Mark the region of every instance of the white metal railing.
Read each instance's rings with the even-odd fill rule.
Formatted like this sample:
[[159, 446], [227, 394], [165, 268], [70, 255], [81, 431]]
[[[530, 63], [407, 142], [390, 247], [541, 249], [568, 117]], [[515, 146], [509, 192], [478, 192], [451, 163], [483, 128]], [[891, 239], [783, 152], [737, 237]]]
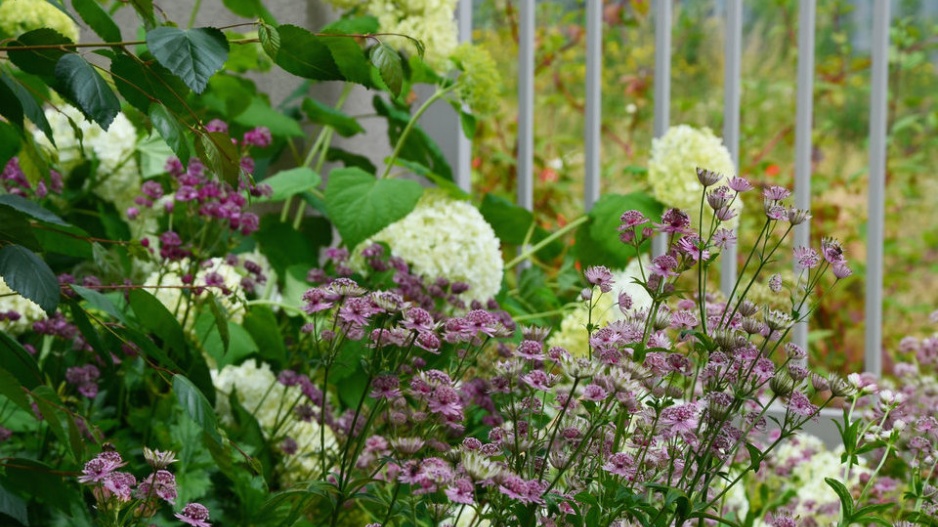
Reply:
[[[872, 24], [871, 53], [872, 58], [869, 151], [869, 190], [866, 276], [864, 370], [878, 375], [882, 373], [882, 330], [884, 217], [890, 0], [870, 0]], [[810, 209], [816, 0], [799, 0], [797, 103], [795, 138], [795, 207]], [[533, 205], [534, 84], [535, 0], [518, 0], [519, 25], [517, 202], [530, 210]], [[584, 204], [587, 211], [600, 196], [601, 75], [602, 71], [602, 0], [586, 0], [586, 100], [584, 150], [585, 162]], [[742, 27], [744, 0], [724, 0], [722, 4], [725, 18], [724, 126], [723, 139], [737, 166], [739, 161]], [[673, 0], [655, 0], [653, 8], [655, 21], [654, 134], [658, 138], [667, 131], [669, 124], [672, 12]], [[728, 294], [737, 274], [735, 249], [721, 259], [721, 281]], [[810, 238], [809, 226], [805, 223], [795, 229], [795, 245], [808, 245]], [[806, 322], [796, 326], [793, 336], [796, 343], [807, 347], [808, 329]], [[472, 0], [461, 0], [459, 15], [462, 20], [471, 18]], [[467, 191], [469, 164], [460, 163], [458, 181]], [[664, 239], [659, 239], [654, 250], [662, 252]], [[469, 27], [461, 22], [464, 39]], [[467, 142], [461, 148], [471, 148]]]

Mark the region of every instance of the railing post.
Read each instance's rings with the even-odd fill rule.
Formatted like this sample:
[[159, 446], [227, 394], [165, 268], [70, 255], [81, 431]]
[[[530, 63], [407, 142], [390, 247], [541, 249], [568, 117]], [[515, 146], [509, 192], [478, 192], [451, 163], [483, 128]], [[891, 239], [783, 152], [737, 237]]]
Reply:
[[[655, 61], [654, 84], [654, 137], [661, 137], [667, 132], [669, 125], [669, 120], [671, 61], [671, 50], [672, 0], [655, 0]], [[659, 235], [654, 238], [652, 245], [652, 253], [657, 256], [667, 251], [667, 239], [665, 235]]]
[[518, 205], [528, 210], [533, 210], [533, 188], [534, 124], [534, 100], [535, 16], [535, 0], [520, 0], [519, 31], [518, 103], [518, 120], [517, 189], [517, 197]]
[[[465, 192], [471, 192], [471, 177], [472, 143], [460, 130], [457, 140], [456, 150], [455, 183]], [[457, 20], [458, 36], [460, 43], [472, 41], [472, 26], [473, 0], [459, 0], [457, 6]]]
[[[742, 22], [743, 11], [742, 0], [726, 0], [725, 48], [724, 95], [724, 122], [723, 141], [731, 155], [733, 165], [739, 169], [740, 117], [741, 68]], [[737, 246], [732, 246], [723, 251], [721, 258], [721, 289], [726, 296], [728, 301], [737, 278]], [[736, 174], [724, 174], [728, 178]]]
[[586, 61], [585, 126], [584, 149], [585, 164], [584, 197], [584, 210], [588, 212], [600, 197], [601, 179], [601, 106], [602, 42], [602, 16], [603, 4], [602, 0], [586, 0], [586, 36], [587, 44]]
[[[816, 11], [815, 0], [800, 0], [799, 15], [797, 82], [797, 100], [795, 142], [795, 207], [809, 210], [811, 199], [812, 126], [813, 108], [813, 91]], [[809, 221], [794, 227], [794, 246], [810, 246], [810, 230]], [[808, 333], [808, 325], [807, 321], [795, 324], [793, 332], [793, 342], [807, 349]], [[795, 264], [795, 274], [800, 273], [801, 269]]]
[[890, 15], [890, 0], [873, 0], [873, 29], [871, 45], [871, 89], [868, 204], [865, 316], [865, 370], [878, 376], [882, 374], [883, 263], [884, 245], [886, 150], [888, 108], [887, 104], [888, 84], [888, 58]]

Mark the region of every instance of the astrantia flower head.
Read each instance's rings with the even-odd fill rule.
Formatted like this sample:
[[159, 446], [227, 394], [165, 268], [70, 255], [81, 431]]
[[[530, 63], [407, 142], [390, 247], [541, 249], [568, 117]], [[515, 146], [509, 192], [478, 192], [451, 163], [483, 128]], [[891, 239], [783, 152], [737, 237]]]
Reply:
[[208, 521], [209, 517], [209, 512], [206, 507], [198, 503], [191, 503], [186, 505], [180, 513], [175, 514], [176, 518], [185, 523], [194, 527], [211, 527], [211, 525]]
[[[692, 221], [696, 224], [698, 220], [700, 201], [704, 187], [698, 179], [697, 168], [702, 168], [712, 173], [728, 175], [737, 173], [730, 154], [720, 139], [708, 128], [696, 129], [687, 125], [679, 125], [670, 128], [664, 136], [653, 140], [651, 156], [648, 165], [648, 177], [653, 196], [668, 207], [675, 207], [689, 212]], [[704, 211], [704, 221], [706, 225], [714, 215], [710, 209]], [[735, 199], [732, 206], [737, 213], [741, 208], [741, 200]]]
[[495, 62], [487, 50], [479, 46], [468, 43], [462, 43], [456, 48], [451, 56], [461, 73], [457, 81], [459, 85], [458, 89], [460, 98], [467, 103], [474, 113], [480, 115], [492, 114], [499, 108], [500, 100], [499, 96], [501, 81]]
[[[501, 287], [503, 268], [499, 239], [476, 207], [467, 202], [453, 199], [441, 192], [426, 191], [415, 209], [403, 219], [389, 226], [358, 246], [355, 251], [356, 255], [377, 241], [383, 242], [390, 246], [392, 253], [410, 264], [412, 272], [428, 279], [442, 277], [452, 282], [463, 282], [470, 288], [460, 297], [467, 301], [477, 300], [483, 302], [495, 296]], [[365, 266], [355, 262], [361, 259], [357, 255], [352, 264], [363, 271]]]

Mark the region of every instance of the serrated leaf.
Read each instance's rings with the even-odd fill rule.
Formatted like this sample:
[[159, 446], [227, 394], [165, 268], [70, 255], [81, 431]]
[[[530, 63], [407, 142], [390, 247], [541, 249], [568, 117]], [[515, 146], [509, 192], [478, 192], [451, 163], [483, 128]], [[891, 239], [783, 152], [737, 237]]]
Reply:
[[321, 178], [319, 174], [307, 167], [299, 167], [282, 171], [276, 174], [263, 180], [262, 183], [269, 185], [272, 189], [273, 193], [268, 199], [274, 201], [280, 201], [290, 197], [296, 194], [316, 188], [321, 182]]
[[650, 219], [660, 217], [663, 207], [654, 199], [643, 193], [633, 193], [625, 195], [609, 193], [602, 196], [589, 213], [590, 220], [577, 231], [575, 248], [578, 260], [585, 265], [604, 265], [611, 268], [621, 268], [636, 255], [635, 248], [621, 243], [618, 230], [622, 213], [630, 209], [638, 210]]
[[288, 72], [301, 77], [316, 80], [345, 80], [328, 47], [324, 42], [322, 38], [303, 28], [288, 24], [277, 27], [280, 45], [273, 57], [276, 64]]
[[261, 23], [258, 28], [258, 36], [262, 47], [267, 55], [272, 59], [276, 59], [278, 53], [280, 48], [280, 35], [278, 29], [267, 24]]
[[413, 210], [424, 189], [415, 181], [386, 179], [378, 180], [373, 176], [357, 168], [346, 168], [331, 171], [325, 193], [328, 214], [348, 247], [354, 247], [387, 226], [401, 219]]
[[208, 292], [209, 297], [208, 302], [222, 345], [223, 351], [227, 352], [229, 348], [231, 338], [227, 320], [225, 317], [225, 312], [219, 301], [213, 292]]
[[20, 132], [13, 126], [4, 122], [0, 122], [0, 167], [5, 167], [12, 158], [19, 152], [21, 145], [20, 136]]
[[89, 62], [77, 54], [66, 54], [60, 58], [55, 69], [55, 76], [63, 84], [65, 92], [88, 119], [97, 122], [104, 130], [108, 129], [112, 121], [120, 111], [120, 102], [107, 83]]
[[22, 386], [15, 376], [5, 369], [0, 368], [0, 395], [6, 396], [9, 400], [32, 416], [32, 408]]
[[119, 27], [105, 10], [100, 5], [97, 0], [72, 0], [72, 5], [86, 24], [99, 36], [107, 42], [120, 42], [122, 38], [121, 32]]
[[26, 502], [16, 495], [6, 489], [4, 485], [0, 484], [0, 513], [9, 517], [24, 526], [29, 526]]
[[221, 438], [218, 432], [216, 419], [214, 410], [200, 390], [185, 376], [178, 374], [173, 377], [173, 387], [178, 402], [186, 414], [201, 427], [204, 432], [217, 443], [221, 444]]
[[4, 72], [0, 72], [0, 79], [13, 93], [19, 101], [23, 109], [26, 118], [33, 122], [44, 134], [54, 146], [55, 144], [51, 127], [40, 104], [36, 101], [32, 94], [15, 79]]
[[237, 188], [240, 175], [240, 154], [228, 135], [223, 132], [209, 132], [200, 136], [196, 147], [198, 156], [220, 177], [225, 181]]
[[150, 293], [141, 289], [132, 289], [128, 296], [129, 303], [135, 314], [140, 326], [157, 336], [171, 348], [183, 355], [186, 351], [186, 345], [184, 332], [177, 319], [163, 304], [160, 300]]
[[378, 70], [382, 79], [396, 97], [400, 95], [403, 84], [403, 67], [400, 55], [396, 50], [384, 43], [381, 43], [371, 48], [370, 59], [372, 63]]
[[15, 377], [19, 384], [28, 389], [32, 389], [43, 382], [43, 378], [38, 368], [35, 358], [26, 351], [21, 344], [15, 340], [5, 332], [0, 332], [0, 358], [4, 368]]
[[164, 26], [147, 31], [146, 39], [149, 50], [160, 63], [185, 82], [187, 86], [197, 93], [202, 93], [212, 75], [221, 69], [228, 57], [229, 45], [223, 33], [215, 28], [200, 28], [186, 29]]
[[146, 28], [151, 28], [155, 26], [156, 22], [154, 12], [153, 0], [129, 0], [129, 2], [142, 19]]
[[329, 49], [338, 68], [347, 81], [370, 87], [374, 85], [372, 81], [372, 67], [361, 46], [356, 39], [346, 36], [337, 36], [333, 37], [321, 36], [322, 40]]
[[20, 196], [9, 194], [0, 195], [0, 205], [4, 205], [24, 213], [36, 219], [44, 222], [62, 226], [71, 226], [55, 214], [42, 207], [36, 203]]
[[[11, 61], [24, 72], [42, 76], [51, 77], [55, 75], [55, 67], [62, 56], [69, 53], [60, 48], [46, 48], [35, 50], [9, 50], [8, 55]], [[70, 39], [50, 28], [40, 28], [23, 34], [8, 44], [12, 47], [24, 46], [72, 44]]]
[[49, 267], [38, 255], [26, 248], [18, 245], [7, 245], [0, 249], [0, 274], [9, 287], [24, 297], [36, 303], [50, 316], [54, 313], [58, 305], [60, 296], [60, 289], [58, 281], [55, 275]]
[[301, 106], [302, 110], [309, 118], [312, 122], [331, 127], [337, 132], [344, 137], [350, 137], [359, 133], [364, 133], [364, 129], [356, 119], [335, 108], [326, 105], [312, 98], [305, 98]]
[[[33, 227], [23, 214], [5, 205], [0, 205], [0, 245], [14, 244], [23, 246], [34, 251], [42, 250], [35, 235]], [[0, 140], [2, 140], [2, 134], [0, 134]]]
[[24, 122], [24, 110], [21, 103], [10, 88], [6, 83], [0, 83], [0, 116], [4, 117], [11, 123], [22, 129]]
[[168, 144], [175, 154], [184, 165], [188, 163], [190, 156], [188, 137], [186, 130], [173, 115], [162, 104], [154, 103], [149, 106], [149, 117], [154, 127], [162, 138]]
[[149, 113], [151, 102], [159, 102], [175, 113], [186, 111], [183, 103], [190, 91], [183, 81], [154, 60], [140, 62], [136, 59], [126, 55], [118, 55], [111, 61], [111, 70], [114, 83], [119, 93], [134, 107], [144, 113]]

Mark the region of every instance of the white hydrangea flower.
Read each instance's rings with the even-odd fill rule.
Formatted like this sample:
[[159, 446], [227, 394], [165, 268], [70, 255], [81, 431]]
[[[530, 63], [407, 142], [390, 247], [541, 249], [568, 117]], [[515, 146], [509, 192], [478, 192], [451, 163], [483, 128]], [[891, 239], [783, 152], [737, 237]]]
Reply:
[[185, 284], [182, 279], [190, 264], [187, 260], [167, 266], [161, 271], [156, 271], [150, 274], [144, 283], [144, 288], [153, 294], [171, 312], [182, 322], [185, 316], [184, 326], [188, 329], [192, 329], [196, 318], [195, 313], [186, 314], [189, 309], [190, 296], [184, 293], [184, 287], [206, 286], [206, 279], [210, 273], [217, 273], [221, 278], [225, 288], [232, 292], [226, 296], [215, 288], [211, 288], [227, 313], [228, 319], [237, 324], [242, 323], [245, 312], [245, 300], [241, 285], [242, 275], [238, 269], [228, 264], [222, 258], [213, 258], [198, 269], [191, 284]]
[[[236, 391], [239, 403], [256, 418], [262, 430], [269, 439], [292, 438], [297, 444], [297, 454], [286, 457], [284, 478], [289, 481], [300, 481], [318, 473], [320, 467], [318, 454], [321, 446], [321, 429], [318, 423], [302, 421], [294, 417], [293, 409], [296, 404], [304, 404], [305, 398], [298, 386], [285, 386], [279, 382], [268, 364], [251, 359], [238, 366], [229, 365], [220, 370], [211, 370], [214, 387], [219, 395], [216, 399], [216, 409], [223, 423], [231, 424], [233, 419], [228, 397]], [[325, 448], [332, 451], [337, 445], [336, 439], [330, 428], [325, 427]]]
[[[679, 208], [687, 212], [696, 226], [698, 222], [703, 187], [697, 178], [696, 170], [698, 167], [722, 174], [728, 178], [736, 175], [736, 169], [731, 156], [719, 137], [715, 136], [709, 128], [696, 129], [687, 125], [679, 125], [670, 128], [663, 137], [652, 140], [652, 149], [648, 167], [648, 176], [652, 189], [652, 195], [667, 207]], [[704, 221], [707, 226], [713, 216], [712, 210], [704, 203]], [[738, 215], [741, 210], [742, 204], [741, 200], [737, 199], [732, 204]], [[737, 224], [735, 219], [725, 223], [729, 228]]]
[[[31, 329], [33, 323], [46, 318], [46, 314], [39, 305], [13, 291], [0, 276], [0, 330], [13, 335], [19, 335]], [[8, 320], [5, 314], [13, 312], [20, 316], [17, 320]]]
[[[140, 194], [141, 176], [134, 154], [137, 142], [137, 131], [123, 113], [118, 113], [106, 132], [98, 124], [88, 121], [78, 109], [69, 105], [61, 105], [59, 109], [47, 108], [44, 113], [52, 128], [55, 147], [41, 131], [35, 129], [33, 134], [36, 141], [57, 159], [59, 168], [66, 179], [74, 169], [90, 156], [98, 160], [96, 175], [98, 184], [91, 190], [102, 199], [112, 202], [121, 214], [125, 216], [127, 208], [134, 205], [134, 199]], [[70, 119], [81, 132], [81, 142], [75, 132]]]
[[79, 28], [67, 15], [45, 0], [4, 0], [0, 5], [0, 38], [17, 37], [26, 32], [41, 28], [51, 28], [74, 42], [79, 42]]
[[646, 268], [651, 265], [646, 254], [640, 258], [634, 258], [625, 269], [613, 272], [614, 285], [611, 292], [602, 294], [597, 286], [593, 288], [593, 297], [591, 301], [579, 301], [574, 309], [562, 318], [559, 330], [552, 333], [547, 343], [548, 347], [561, 346], [576, 357], [589, 357], [589, 335], [586, 330], [587, 325], [590, 320], [589, 302], [593, 302], [592, 323], [598, 328], [616, 320], [625, 318], [618, 306], [618, 297], [623, 291], [633, 299], [632, 311], [645, 309], [651, 306], [652, 300], [647, 291], [633, 280], [642, 278], [640, 265]]
[[467, 202], [452, 199], [441, 192], [427, 190], [413, 211], [404, 218], [384, 229], [358, 246], [354, 252], [360, 256], [361, 250], [375, 242], [383, 242], [389, 245], [392, 253], [408, 262], [413, 272], [430, 280], [440, 277], [469, 284], [470, 289], [461, 295], [463, 299], [485, 301], [497, 294], [501, 286], [504, 268], [499, 241], [492, 228], [485, 220], [477, 208]]

